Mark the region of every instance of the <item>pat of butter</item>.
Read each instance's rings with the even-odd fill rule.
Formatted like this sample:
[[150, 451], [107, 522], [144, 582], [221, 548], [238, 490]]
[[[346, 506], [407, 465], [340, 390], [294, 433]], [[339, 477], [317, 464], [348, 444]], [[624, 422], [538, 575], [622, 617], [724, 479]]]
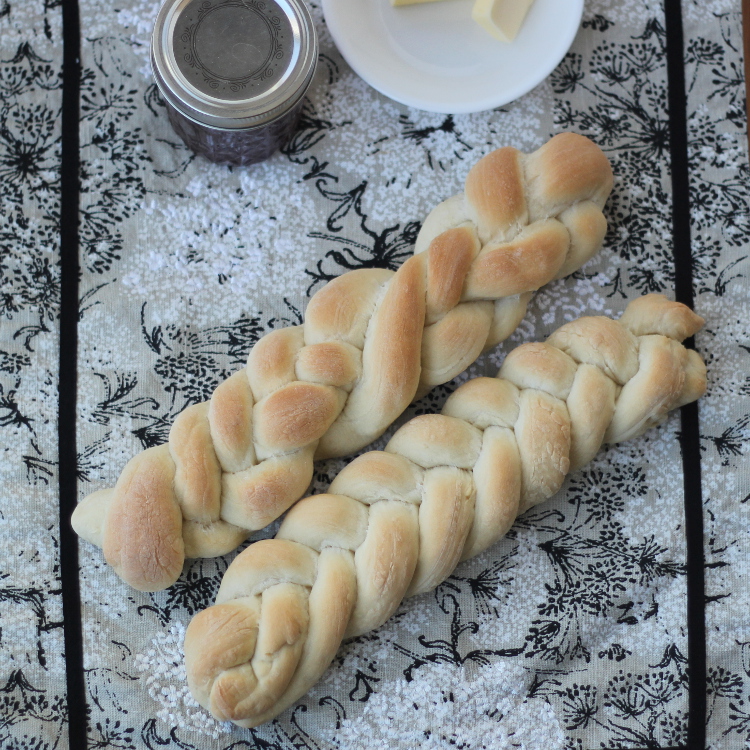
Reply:
[[504, 42], [512, 42], [516, 36], [534, 0], [476, 0], [472, 10], [472, 18], [493, 36]]

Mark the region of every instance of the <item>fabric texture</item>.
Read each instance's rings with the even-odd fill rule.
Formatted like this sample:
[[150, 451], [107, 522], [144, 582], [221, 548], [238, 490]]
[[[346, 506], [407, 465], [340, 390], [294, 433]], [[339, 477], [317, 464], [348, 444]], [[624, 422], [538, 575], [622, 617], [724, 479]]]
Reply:
[[[574, 130], [592, 138], [612, 159], [616, 187], [604, 211], [611, 222], [604, 249], [580, 271], [539, 291], [516, 334], [455, 381], [428, 394], [400, 419], [440, 409], [447, 396], [465, 378], [495, 373], [508, 350], [524, 341], [541, 340], [563, 323], [584, 314], [618, 315], [634, 297], [656, 290], [674, 296], [673, 196], [665, 8], [652, 0], [587, 0], [583, 25], [570, 52], [547, 81], [513, 104], [477, 115], [437, 115], [406, 108], [378, 94], [350, 70], [331, 41], [318, 0], [310, 3], [322, 45], [318, 68], [296, 137], [268, 162], [247, 168], [219, 167], [193, 155], [172, 131], [149, 69], [148, 41], [158, 1], [132, 0], [111, 4], [81, 0], [81, 80], [77, 467], [79, 497], [112, 484], [135, 451], [165, 442], [172, 420], [186, 406], [207, 399], [218, 383], [242, 366], [253, 343], [271, 328], [298, 323], [311, 292], [346, 270], [371, 266], [396, 268], [409, 256], [422, 219], [438, 202], [460, 191], [467, 171], [483, 154], [507, 144], [529, 153], [559, 131]], [[195, 612], [211, 603], [230, 558], [189, 562], [179, 582], [166, 591], [144, 595], [128, 588], [86, 542], [80, 545], [81, 612], [89, 747], [106, 749], [365, 748], [675, 748], [687, 745], [689, 702], [686, 513], [679, 413], [637, 440], [604, 450], [551, 501], [522, 515], [504, 540], [459, 568], [438, 590], [407, 600], [385, 627], [347, 643], [319, 685], [275, 722], [248, 731], [215, 721], [188, 696], [182, 653], [184, 629]], [[42, 750], [67, 747], [68, 700], [64, 657], [57, 472], [62, 36], [60, 4], [54, 0], [0, 2], [0, 306], [0, 488], [0, 748]], [[707, 746], [731, 750], [750, 743], [750, 620], [748, 608], [750, 461], [749, 305], [750, 189], [739, 0], [682, 0], [691, 205], [674, 207], [689, 213], [695, 310], [708, 320], [695, 345], [708, 364], [709, 391], [699, 404], [705, 571]], [[347, 459], [318, 462], [311, 492], [323, 492]], [[276, 524], [252, 538], [275, 534]]]

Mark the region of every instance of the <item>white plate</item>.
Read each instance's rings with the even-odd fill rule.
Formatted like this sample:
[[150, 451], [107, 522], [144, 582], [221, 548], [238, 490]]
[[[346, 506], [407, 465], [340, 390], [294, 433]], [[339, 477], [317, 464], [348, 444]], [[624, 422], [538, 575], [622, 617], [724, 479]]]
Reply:
[[580, 27], [584, 0], [535, 0], [516, 39], [510, 44], [496, 40], [471, 19], [472, 0], [448, 0], [393, 8], [388, 0], [323, 0], [323, 9], [329, 30], [342, 55], [355, 72], [381, 93], [404, 104], [427, 111], [457, 114], [488, 110], [510, 102], [528, 92], [546, 78], [563, 58]]

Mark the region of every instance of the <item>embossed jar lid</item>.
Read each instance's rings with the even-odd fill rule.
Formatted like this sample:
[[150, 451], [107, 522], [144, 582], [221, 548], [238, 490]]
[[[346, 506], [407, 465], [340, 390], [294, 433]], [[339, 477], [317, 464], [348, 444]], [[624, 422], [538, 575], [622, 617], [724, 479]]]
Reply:
[[166, 0], [159, 11], [152, 36], [151, 57], [155, 78], [163, 96], [177, 109], [191, 119], [210, 127], [235, 129], [260, 126], [276, 118], [295, 105], [305, 93], [314, 72], [318, 49], [317, 37], [311, 16], [302, 0]]

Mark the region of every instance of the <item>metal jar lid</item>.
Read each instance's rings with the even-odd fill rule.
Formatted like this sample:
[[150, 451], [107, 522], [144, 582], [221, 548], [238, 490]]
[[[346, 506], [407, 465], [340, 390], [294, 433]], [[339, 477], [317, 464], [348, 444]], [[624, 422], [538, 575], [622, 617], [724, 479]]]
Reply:
[[165, 0], [158, 13], [152, 37], [151, 56], [154, 74], [161, 93], [170, 104], [190, 119], [212, 128], [233, 129], [258, 127], [272, 121], [293, 107], [304, 95], [312, 79], [318, 54], [318, 42], [312, 18], [303, 0]]

